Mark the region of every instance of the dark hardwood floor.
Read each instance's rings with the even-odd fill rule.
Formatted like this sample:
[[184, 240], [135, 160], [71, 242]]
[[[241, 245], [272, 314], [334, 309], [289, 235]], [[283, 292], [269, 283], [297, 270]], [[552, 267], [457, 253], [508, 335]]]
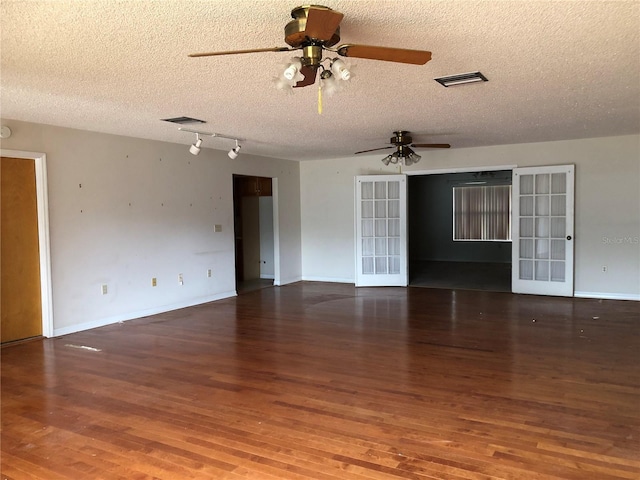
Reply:
[[432, 288], [459, 289], [468, 290], [480, 290], [496, 292], [511, 292], [511, 264], [507, 263], [436, 261], [415, 261], [410, 263], [410, 285]]
[[355, 288], [347, 284], [303, 283], [257, 290], [233, 298], [61, 337], [2, 347], [2, 419], [1, 466], [3, 479], [379, 479], [640, 479], [640, 323], [638, 302], [557, 298], [423, 288]]

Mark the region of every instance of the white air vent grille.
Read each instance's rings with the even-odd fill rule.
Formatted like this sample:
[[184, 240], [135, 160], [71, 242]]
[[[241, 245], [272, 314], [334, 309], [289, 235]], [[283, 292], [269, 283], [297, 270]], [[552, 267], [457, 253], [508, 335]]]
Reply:
[[488, 80], [483, 74], [478, 71], [474, 72], [460, 74], [436, 78], [435, 77], [435, 81], [446, 87], [471, 83], [480, 82], [487, 82]]
[[206, 121], [189, 117], [183, 116], [179, 117], [178, 117], [163, 119], [160, 120], [181, 125], [186, 124], [202, 124], [206, 123]]

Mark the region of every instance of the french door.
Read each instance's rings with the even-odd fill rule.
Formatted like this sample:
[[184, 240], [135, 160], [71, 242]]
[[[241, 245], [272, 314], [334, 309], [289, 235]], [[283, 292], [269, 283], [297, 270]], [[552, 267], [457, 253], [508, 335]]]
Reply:
[[406, 205], [407, 181], [405, 175], [356, 176], [356, 286], [408, 286], [407, 252], [407, 209]]
[[524, 293], [546, 295], [573, 296], [574, 290], [574, 231], [574, 165], [519, 168], [513, 169], [512, 204], [512, 290], [515, 293]]

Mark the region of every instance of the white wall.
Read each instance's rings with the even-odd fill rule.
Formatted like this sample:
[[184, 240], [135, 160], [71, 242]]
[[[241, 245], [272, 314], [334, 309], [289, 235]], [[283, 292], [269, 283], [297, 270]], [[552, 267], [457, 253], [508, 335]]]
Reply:
[[[295, 162], [242, 155], [235, 160], [228, 159], [226, 152], [204, 148], [198, 157], [189, 155], [187, 142], [182, 145], [33, 124], [3, 119], [3, 124], [11, 127], [13, 135], [1, 143], [4, 149], [46, 153], [47, 163], [53, 302], [53, 333], [57, 335], [235, 295], [232, 177], [233, 173], [276, 178], [278, 203], [274, 207], [279, 213], [279, 256], [280, 285], [301, 279], [301, 246], [299, 196], [299, 164]], [[151, 277], [157, 278], [157, 287], [151, 287]], [[178, 274], [183, 274], [184, 285], [178, 283]], [[214, 232], [215, 224], [223, 226], [221, 232]], [[102, 296], [101, 287], [107, 285], [108, 293]], [[207, 268], [212, 270], [212, 278], [206, 277]]]
[[[594, 139], [431, 151], [422, 153], [422, 161], [405, 171], [427, 171], [512, 165], [525, 166], [576, 164], [575, 271], [575, 295], [605, 298], [640, 298], [640, 135]], [[333, 281], [353, 283], [355, 278], [354, 239], [354, 175], [398, 173], [398, 167], [384, 167], [381, 162], [382, 154], [361, 156], [314, 162], [302, 162], [301, 167], [302, 250], [302, 273], [304, 279]], [[609, 268], [606, 273], [601, 270], [605, 265]]]

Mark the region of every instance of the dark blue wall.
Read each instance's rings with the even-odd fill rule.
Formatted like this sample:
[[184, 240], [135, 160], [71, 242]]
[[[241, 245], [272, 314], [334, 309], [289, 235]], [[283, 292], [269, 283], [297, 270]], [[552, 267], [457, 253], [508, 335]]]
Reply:
[[485, 242], [477, 241], [469, 242], [453, 241], [453, 195], [452, 186], [469, 181], [485, 181], [489, 184], [511, 184], [512, 171], [506, 171], [408, 176], [409, 258], [411, 262], [420, 261], [449, 261], [511, 263], [511, 242]]

